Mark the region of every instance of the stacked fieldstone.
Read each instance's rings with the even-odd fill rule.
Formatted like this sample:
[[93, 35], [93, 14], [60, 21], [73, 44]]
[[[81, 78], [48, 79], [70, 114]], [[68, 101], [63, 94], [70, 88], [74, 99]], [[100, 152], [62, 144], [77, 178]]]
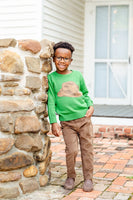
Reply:
[[47, 110], [47, 90], [48, 88], [47, 75], [52, 69], [51, 58], [53, 54], [53, 43], [47, 40], [43, 40], [40, 42], [33, 40], [25, 40], [17, 41], [14, 39], [0, 39], [0, 199], [10, 199], [18, 197], [18, 196], [35, 190], [46, 185], [50, 177], [50, 162], [52, 153], [50, 149], [50, 139], [47, 135], [50, 127], [47, 118], [48, 115]]

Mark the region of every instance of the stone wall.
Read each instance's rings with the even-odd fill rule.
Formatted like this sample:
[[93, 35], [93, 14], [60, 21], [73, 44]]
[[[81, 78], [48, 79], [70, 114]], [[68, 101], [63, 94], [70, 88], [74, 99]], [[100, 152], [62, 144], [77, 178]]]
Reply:
[[133, 126], [112, 125], [97, 125], [93, 124], [94, 136], [95, 137], [103, 138], [114, 139], [126, 139], [133, 140]]
[[40, 42], [33, 40], [25, 40], [17, 41], [14, 39], [0, 39], [0, 199], [10, 199], [15, 198], [24, 194], [35, 190], [46, 185], [50, 177], [50, 168], [49, 166], [52, 153], [50, 149], [50, 139], [47, 135], [50, 127], [47, 117], [48, 116], [47, 109], [47, 90], [48, 88], [47, 75], [52, 69], [52, 64], [51, 59], [53, 52], [53, 43], [44, 39]]

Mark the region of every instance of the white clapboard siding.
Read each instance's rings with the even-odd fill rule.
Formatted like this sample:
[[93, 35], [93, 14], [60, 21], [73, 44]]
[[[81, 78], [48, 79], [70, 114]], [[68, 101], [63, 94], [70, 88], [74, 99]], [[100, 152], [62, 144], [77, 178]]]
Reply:
[[42, 11], [42, 7], [41, 0], [0, 0], [0, 38], [10, 38], [12, 37], [18, 39], [30, 39], [28, 38], [35, 39], [41, 39], [41, 29], [42, 13], [39, 11]]
[[42, 1], [43, 5], [43, 10], [42, 31], [42, 37], [50, 40], [55, 42], [64, 41], [70, 42], [74, 46], [76, 51], [74, 52], [72, 65], [72, 69], [79, 70], [83, 73], [83, 67], [84, 41], [84, 0], [44, 0]]

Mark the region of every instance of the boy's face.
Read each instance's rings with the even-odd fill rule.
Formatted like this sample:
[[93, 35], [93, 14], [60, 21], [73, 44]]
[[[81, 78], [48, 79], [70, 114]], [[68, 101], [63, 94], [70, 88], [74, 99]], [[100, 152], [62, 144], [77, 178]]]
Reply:
[[62, 48], [58, 48], [57, 50], [56, 48], [55, 54], [53, 60], [55, 64], [57, 73], [62, 74], [67, 74], [68, 72], [68, 68], [72, 61], [71, 55], [72, 57], [71, 51], [68, 49]]

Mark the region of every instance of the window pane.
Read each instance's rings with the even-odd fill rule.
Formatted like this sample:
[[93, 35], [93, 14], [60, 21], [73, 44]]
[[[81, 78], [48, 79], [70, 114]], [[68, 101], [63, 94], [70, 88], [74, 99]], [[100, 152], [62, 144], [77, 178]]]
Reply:
[[110, 24], [111, 28], [110, 35], [110, 58], [113, 59], [127, 59], [128, 57], [128, 21], [129, 7], [127, 6], [112, 6], [111, 9], [111, 20]]
[[107, 96], [106, 92], [107, 94], [107, 67], [106, 63], [96, 63], [95, 68], [95, 97], [105, 97]]
[[108, 29], [108, 8], [107, 6], [103, 6], [101, 7], [97, 7], [96, 10], [96, 37], [95, 42], [96, 40], [95, 47], [95, 58], [104, 58], [102, 59], [107, 58], [107, 41], [108, 31], [107, 33]]
[[109, 74], [109, 97], [112, 98], [125, 98], [127, 95], [127, 65], [125, 64], [121, 64], [115, 63], [110, 67]]

